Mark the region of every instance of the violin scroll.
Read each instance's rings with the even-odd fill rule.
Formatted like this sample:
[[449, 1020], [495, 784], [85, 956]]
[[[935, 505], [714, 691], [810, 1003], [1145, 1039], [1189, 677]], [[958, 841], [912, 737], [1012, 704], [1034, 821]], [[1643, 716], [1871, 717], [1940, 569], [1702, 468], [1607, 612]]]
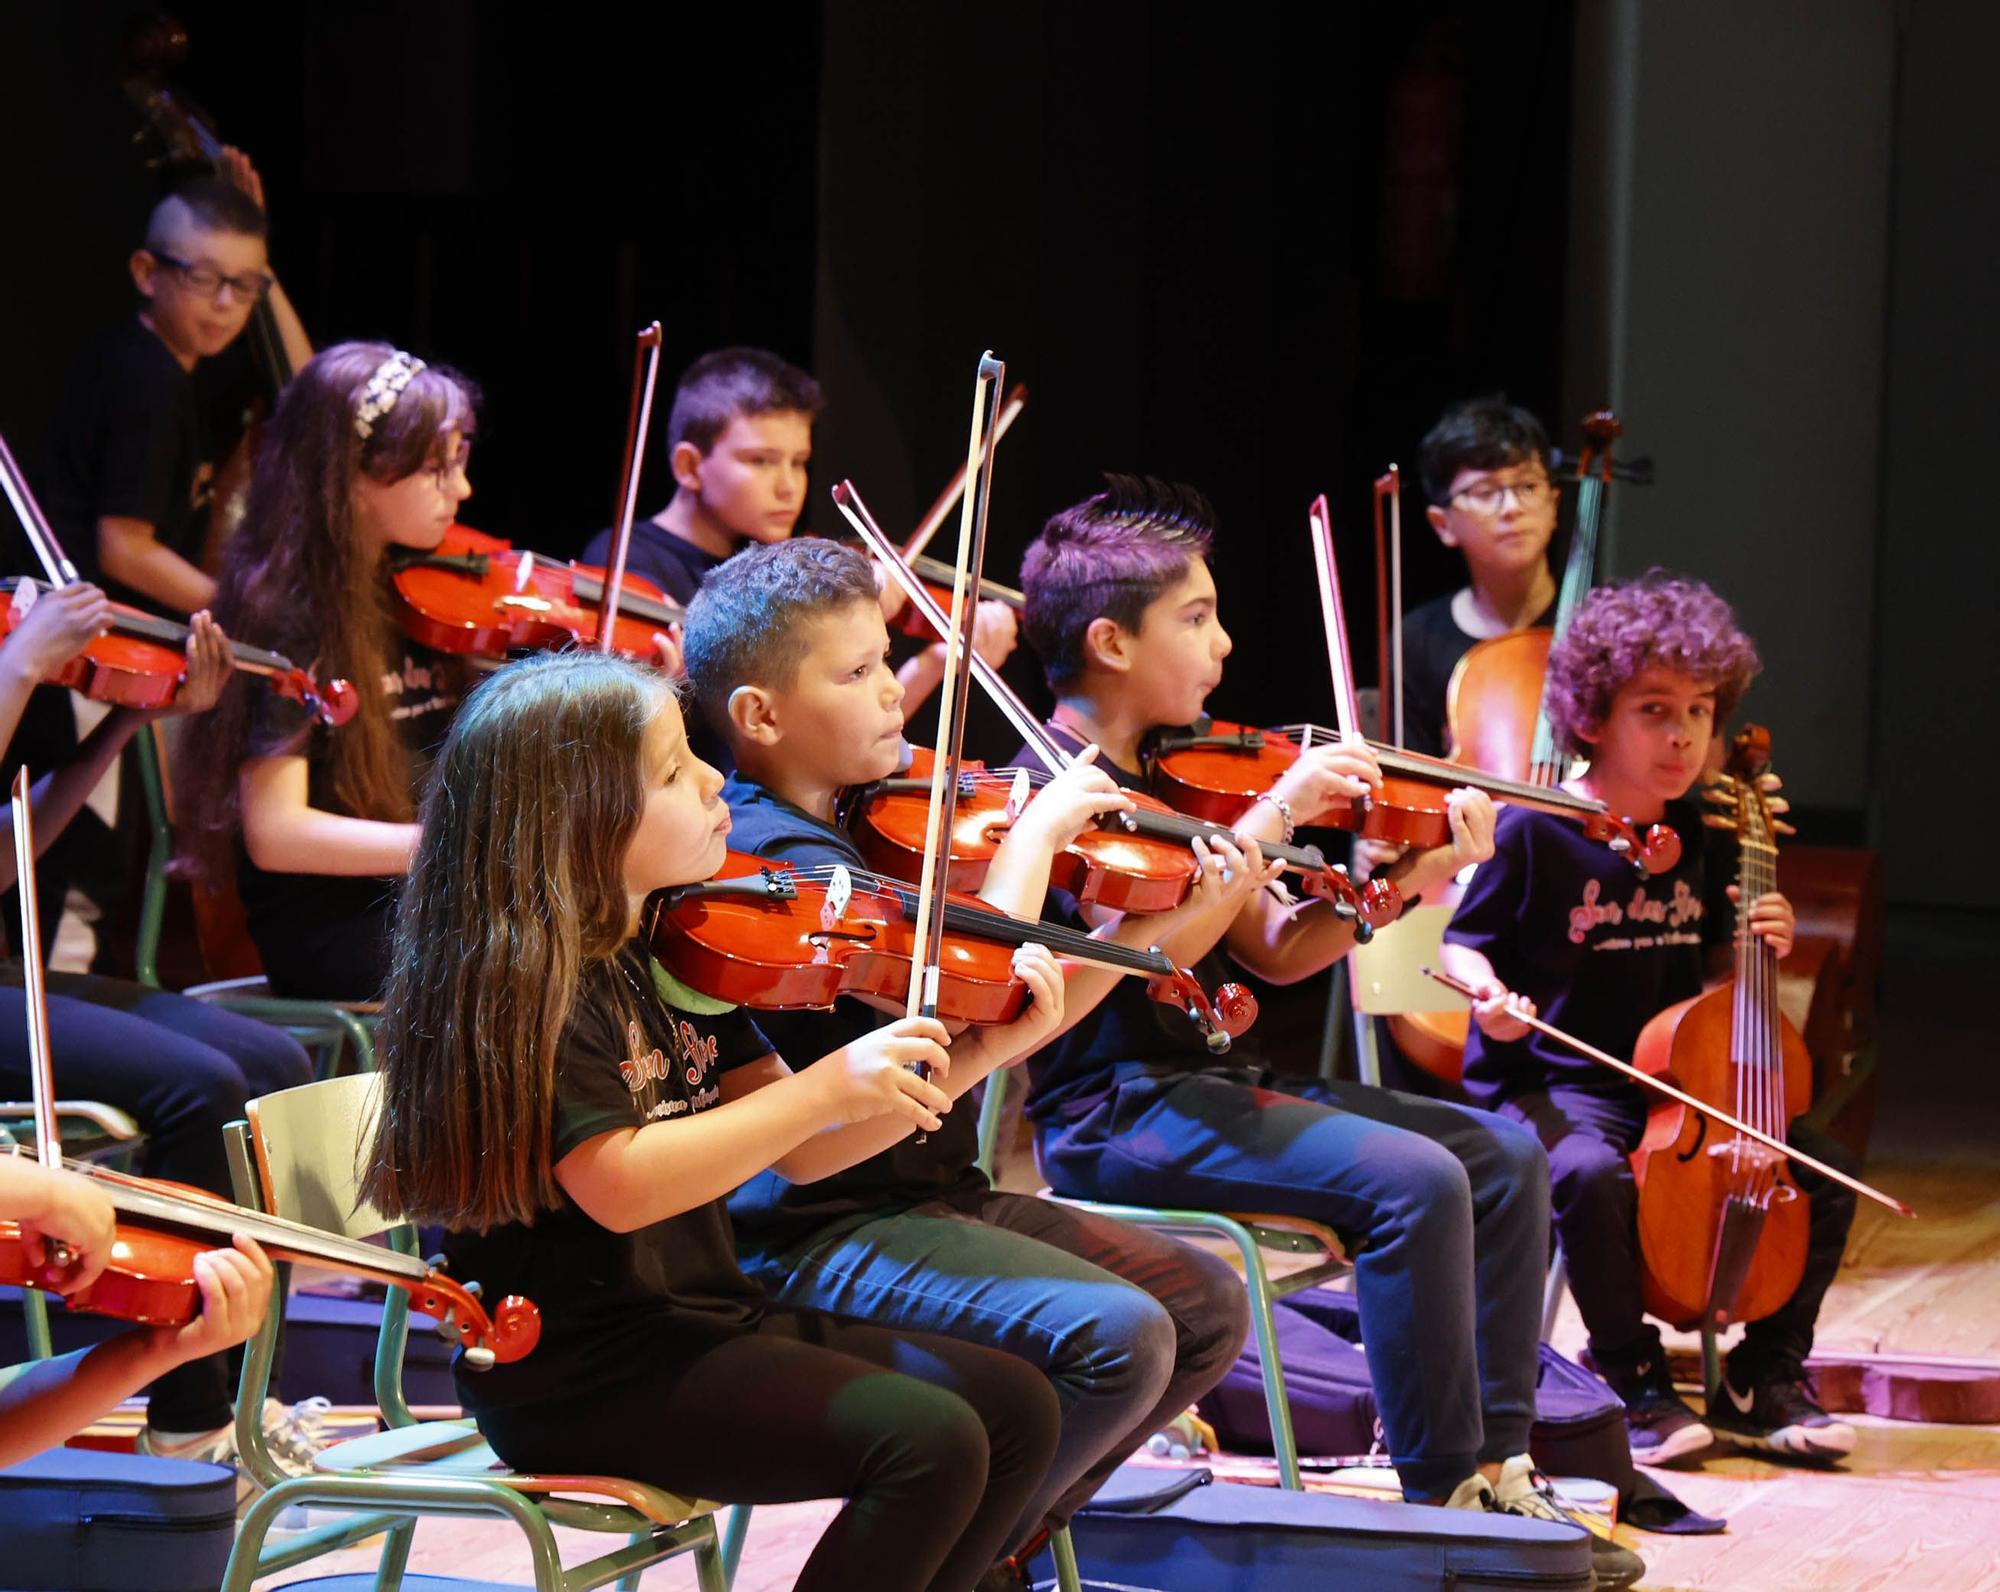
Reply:
[[1354, 922], [1357, 942], [1368, 943], [1376, 930], [1395, 922], [1403, 910], [1399, 888], [1387, 878], [1375, 878], [1357, 886], [1344, 866], [1324, 863], [1316, 848], [1306, 848], [1318, 866], [1300, 870], [1299, 883], [1308, 894], [1328, 902], [1338, 917]]
[[497, 1363], [511, 1363], [525, 1357], [537, 1345], [542, 1327], [539, 1307], [520, 1295], [504, 1296], [490, 1317], [477, 1298], [478, 1284], [461, 1285], [443, 1275], [434, 1265], [424, 1282], [410, 1289], [410, 1308], [436, 1318], [439, 1336], [461, 1343], [467, 1368], [482, 1371]]
[[1258, 1001], [1253, 991], [1235, 981], [1219, 985], [1211, 997], [1189, 971], [1177, 968], [1173, 974], [1164, 974], [1147, 981], [1147, 994], [1158, 1002], [1179, 1007], [1201, 1032], [1210, 1053], [1221, 1054], [1228, 1052], [1233, 1040], [1249, 1030], [1258, 1014]]
[[1671, 826], [1655, 822], [1641, 838], [1629, 820], [1604, 812], [1591, 815], [1583, 823], [1584, 832], [1592, 839], [1602, 841], [1614, 852], [1627, 858], [1638, 871], [1648, 876], [1655, 876], [1675, 868], [1682, 856], [1682, 842]]
[[358, 707], [358, 693], [348, 680], [336, 678], [321, 686], [303, 669], [295, 668], [269, 677], [272, 688], [285, 697], [304, 706], [329, 728], [338, 728], [351, 720]]

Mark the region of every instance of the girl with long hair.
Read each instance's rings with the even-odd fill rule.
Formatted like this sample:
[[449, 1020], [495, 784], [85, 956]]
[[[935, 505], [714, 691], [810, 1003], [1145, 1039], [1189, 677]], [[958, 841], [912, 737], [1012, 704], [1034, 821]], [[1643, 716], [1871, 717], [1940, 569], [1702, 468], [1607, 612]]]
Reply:
[[179, 774], [196, 872], [212, 880], [235, 879], [273, 992], [307, 998], [373, 999], [384, 976], [396, 878], [406, 872], [418, 836], [413, 811], [424, 767], [462, 693], [462, 663], [402, 638], [387, 606], [390, 550], [436, 548], [471, 489], [466, 473], [477, 394], [465, 379], [381, 343], [347, 343], [325, 349], [297, 372], [269, 420], [240, 525], [225, 550], [214, 614], [230, 635], [310, 664], [322, 678], [345, 677], [360, 695], [355, 717], [336, 731], [319, 724], [300, 706], [240, 679], [226, 691], [199, 759]]
[[1043, 1041], [1062, 1018], [1062, 975], [1045, 949], [1025, 947], [1014, 960], [1034, 999], [1015, 1023], [950, 1036], [931, 1019], [897, 1019], [792, 1074], [745, 1012], [695, 994], [653, 960], [638, 935], [641, 905], [654, 890], [708, 878], [723, 864], [729, 823], [718, 772], [691, 754], [676, 696], [661, 673], [597, 654], [562, 653], [510, 664], [470, 692], [434, 764], [414, 862], [399, 905], [382, 1029], [383, 1095], [363, 1191], [379, 1208], [444, 1226], [451, 1267], [495, 1298], [520, 1292], [541, 1307], [541, 1341], [519, 1362], [456, 1374], [461, 1399], [503, 1460], [524, 1470], [611, 1473], [730, 1503], [846, 1498], [798, 1579], [799, 1588], [970, 1588], [994, 1561], [1054, 1453], [1060, 1416], [1051, 1384], [1023, 1360], [963, 1342], [776, 1306], [739, 1270], [724, 1196], [767, 1166], [794, 1180], [815, 1180], [882, 1150], [916, 1127], [937, 1132], [950, 1098], [908, 1069], [1021, 1055]]

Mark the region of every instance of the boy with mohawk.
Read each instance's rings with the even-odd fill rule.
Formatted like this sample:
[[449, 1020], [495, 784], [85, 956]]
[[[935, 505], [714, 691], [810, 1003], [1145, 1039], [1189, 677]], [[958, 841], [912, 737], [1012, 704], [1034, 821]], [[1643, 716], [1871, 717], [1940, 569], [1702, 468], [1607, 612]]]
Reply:
[[[1332, 1226], [1352, 1247], [1365, 1345], [1387, 1442], [1408, 1501], [1514, 1513], [1578, 1525], [1540, 1478], [1527, 1452], [1538, 1369], [1537, 1341], [1548, 1226], [1547, 1160], [1530, 1132], [1487, 1113], [1356, 1084], [1305, 1079], [1262, 1066], [1254, 1034], [1220, 1067], [1185, 1021], [1120, 988], [1032, 1058], [1028, 1112], [1037, 1129], [1040, 1167], [1058, 1193], [1104, 1202], [1293, 1214]], [[1148, 478], [1110, 475], [1105, 489], [1053, 516], [1024, 557], [1025, 627], [1057, 702], [1048, 728], [1069, 746], [1097, 745], [1113, 779], [1137, 789], [1158, 739], [1198, 720], [1232, 649], [1207, 561], [1217, 522], [1198, 491]], [[1365, 745], [1342, 742], [1309, 749], [1236, 823], [1241, 852], [1223, 848], [1232, 886], [1181, 920], [1160, 944], [1206, 982], [1228, 976], [1221, 952], [1264, 979], [1290, 984], [1325, 968], [1352, 948], [1353, 928], [1320, 902], [1296, 908], [1266, 892], [1258, 842], [1290, 840], [1295, 819], [1380, 786], [1380, 770]], [[1463, 789], [1450, 796], [1452, 845], [1400, 857], [1386, 872], [1408, 898], [1492, 853], [1493, 808], [1485, 795]], [[1597, 1585], [1629, 1587], [1644, 1570], [1636, 1554], [1592, 1534]]]

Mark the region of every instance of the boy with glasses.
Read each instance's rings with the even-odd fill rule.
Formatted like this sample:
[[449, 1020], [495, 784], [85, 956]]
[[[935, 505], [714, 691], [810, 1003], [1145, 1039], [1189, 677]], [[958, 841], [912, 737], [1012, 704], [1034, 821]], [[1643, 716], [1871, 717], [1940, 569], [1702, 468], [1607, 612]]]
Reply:
[[286, 352], [295, 367], [311, 357], [311, 347], [295, 312], [269, 270], [261, 182], [245, 156], [227, 152], [227, 176], [192, 180], [156, 205], [128, 267], [141, 300], [137, 315], [124, 322], [73, 370], [57, 411], [42, 498], [47, 515], [80, 572], [119, 600], [165, 614], [187, 615], [210, 604], [215, 582], [198, 566], [213, 474], [199, 365], [227, 349], [245, 329], [259, 300], [269, 297]]
[[1452, 675], [1462, 655], [1480, 641], [1552, 621], [1558, 585], [1546, 555], [1556, 524], [1559, 491], [1551, 481], [1549, 440], [1542, 426], [1529, 412], [1495, 397], [1468, 401], [1449, 409], [1423, 439], [1419, 463], [1429, 522], [1441, 541], [1463, 554], [1471, 581], [1465, 588], [1413, 610], [1404, 621], [1405, 745], [1412, 751], [1441, 756], [1446, 749], [1446, 697]]

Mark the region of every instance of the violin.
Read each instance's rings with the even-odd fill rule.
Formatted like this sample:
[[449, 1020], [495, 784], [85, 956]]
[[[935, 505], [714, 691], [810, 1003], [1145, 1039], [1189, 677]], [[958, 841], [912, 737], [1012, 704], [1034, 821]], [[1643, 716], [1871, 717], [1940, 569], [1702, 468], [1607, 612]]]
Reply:
[[[185, 677], [189, 625], [112, 602], [108, 627], [47, 682], [79, 691], [90, 698], [118, 706], [154, 710], [172, 706]], [[358, 695], [350, 683], [336, 678], [323, 687], [306, 671], [278, 652], [232, 643], [234, 668], [261, 677], [278, 693], [305, 706], [331, 728], [347, 723], [358, 707]], [[5, 441], [0, 436], [0, 483], [53, 588], [78, 581], [77, 569], [66, 556]], [[35, 600], [36, 584], [23, 576], [0, 580], [10, 599], [0, 617], [0, 636], [10, 633]]]
[[680, 625], [686, 615], [658, 586], [626, 570], [645, 435], [650, 416], [662, 341], [659, 321], [640, 331], [619, 498], [620, 508], [609, 570], [573, 562], [559, 563], [455, 523], [435, 549], [393, 551], [391, 573], [401, 627], [411, 639], [444, 653], [502, 659], [517, 651], [585, 645], [650, 663], [660, 661], [654, 634]]
[[[517, 651], [576, 645], [599, 646], [607, 580], [602, 568], [552, 560], [466, 526], [453, 524], [436, 549], [392, 556], [391, 577], [400, 628], [413, 640], [443, 653], [502, 659]], [[619, 611], [609, 633], [610, 648], [625, 656], [651, 662], [658, 658], [653, 633], [681, 623], [685, 614], [655, 584], [629, 573], [624, 576]]]
[[[1497, 802], [1528, 807], [1578, 821], [1590, 838], [1601, 840], [1648, 875], [1668, 871], [1679, 861], [1680, 841], [1668, 825], [1652, 824], [1643, 837], [1598, 800], [1497, 778], [1444, 760], [1433, 759], [1367, 740], [1385, 776], [1380, 794], [1338, 801], [1317, 813], [1294, 815], [1298, 825], [1331, 827], [1421, 850], [1450, 843], [1447, 793], [1454, 788], [1480, 789]], [[1174, 807], [1220, 824], [1235, 820], [1310, 747], [1338, 739], [1339, 731], [1306, 723], [1264, 730], [1206, 718], [1184, 733], [1160, 737], [1151, 748], [1152, 785]]]
[[[473, 1292], [418, 1259], [245, 1208], [193, 1188], [63, 1161], [57, 1136], [45, 983], [41, 958], [28, 771], [22, 768], [13, 783], [14, 839], [21, 900], [24, 978], [38, 1161], [48, 1168], [70, 1170], [91, 1178], [109, 1197], [119, 1219], [110, 1262], [88, 1288], [67, 1295], [67, 1307], [152, 1326], [179, 1326], [193, 1319], [201, 1305], [193, 1262], [198, 1253], [229, 1244], [239, 1232], [259, 1241], [273, 1258], [323, 1266], [407, 1290], [413, 1309], [439, 1319], [439, 1331], [462, 1342], [468, 1367], [478, 1369], [519, 1359], [531, 1351], [540, 1336], [540, 1312], [528, 1299], [508, 1295], [490, 1317]], [[65, 1245], [45, 1241], [42, 1263], [30, 1264], [17, 1221], [0, 1221], [0, 1284], [61, 1292], [75, 1260]]]
[[[953, 566], [926, 553], [926, 548], [964, 494], [967, 470], [961, 465], [902, 546], [903, 557], [923, 578], [926, 591], [940, 611], [949, 605], [954, 574]], [[1028, 391], [1024, 383], [1013, 386], [994, 419], [988, 449], [995, 448], [1025, 407]], [[899, 633], [916, 640], [932, 641], [937, 635], [928, 619], [912, 604], [906, 604], [889, 623]], [[1023, 592], [988, 579], [981, 575], [980, 597], [1000, 601], [1019, 614], [1026, 604]]]
[[[1190, 843], [1237, 839], [1226, 823], [1192, 817], [1145, 793], [1131, 793], [1134, 811], [1103, 815], [1066, 848], [1051, 871], [1051, 883], [1082, 900], [1124, 912], [1167, 911], [1185, 899], [1199, 871]], [[1008, 826], [1028, 800], [1029, 788], [1068, 766], [1070, 760], [999, 673], [975, 652], [968, 659], [973, 675], [1049, 771], [986, 771], [977, 765], [961, 779], [959, 800], [970, 804], [971, 816], [953, 825], [952, 882], [956, 888], [975, 888]], [[1400, 895], [1387, 880], [1360, 886], [1316, 848], [1259, 842], [1264, 856], [1296, 872], [1305, 889], [1356, 923], [1357, 937], [1364, 941], [1400, 914]], [[913, 777], [886, 781], [862, 793], [848, 820], [871, 864], [893, 874], [908, 859], [922, 822]], [[907, 561], [889, 544], [850, 481], [833, 488], [834, 500], [857, 533], [932, 626], [941, 632], [947, 621]]]
[[[842, 994], [907, 1000], [924, 951], [916, 931], [917, 886], [843, 867], [805, 869], [732, 851], [714, 878], [656, 893], [641, 919], [652, 953], [683, 981], [707, 996], [758, 1009], [826, 1008]], [[941, 892], [942, 951], [936, 963], [934, 1015], [946, 1021], [987, 1024], [1010, 1022], [1023, 1009], [1027, 986], [1010, 971], [1015, 946], [1042, 943], [1058, 956], [1144, 977], [1151, 997], [1181, 1009], [1200, 1029], [1210, 1049], [1220, 1053], [1255, 1020], [1256, 997], [1239, 985], [1223, 984], [1211, 998], [1193, 977], [1158, 950], [1134, 951], [1052, 923], [1019, 920], [971, 896]]]
[[[1212, 721], [1157, 741], [1149, 753], [1155, 789], [1176, 808], [1218, 822], [1231, 822], [1276, 782], [1308, 747], [1338, 738], [1359, 739], [1359, 716], [1326, 500], [1323, 495], [1310, 506], [1309, 519], [1327, 641], [1338, 730], [1299, 725], [1268, 732]], [[1536, 808], [1579, 822], [1593, 839], [1601, 840], [1650, 875], [1668, 870], [1680, 859], [1680, 840], [1667, 825], [1654, 824], [1643, 837], [1601, 802], [1562, 791], [1498, 778], [1369, 740], [1385, 778], [1375, 795], [1343, 799], [1318, 813], [1294, 814], [1296, 824], [1330, 826], [1406, 847], [1428, 849], [1450, 843], [1448, 792], [1454, 788], [1477, 788], [1496, 801]]]

